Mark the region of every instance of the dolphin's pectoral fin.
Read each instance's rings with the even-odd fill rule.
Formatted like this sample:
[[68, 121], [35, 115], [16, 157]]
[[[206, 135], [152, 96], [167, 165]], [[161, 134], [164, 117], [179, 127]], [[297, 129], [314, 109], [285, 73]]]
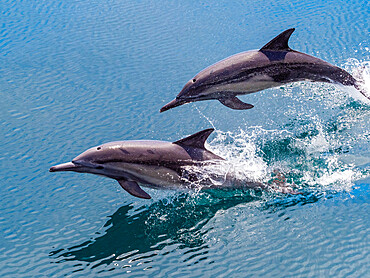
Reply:
[[141, 188], [140, 187], [137, 182], [133, 181], [129, 181], [121, 179], [122, 180], [117, 180], [121, 187], [129, 193], [134, 196], [140, 198], [147, 199], [151, 199], [150, 195], [148, 194]]
[[254, 106], [250, 104], [242, 102], [241, 100], [234, 96], [235, 97], [223, 98], [219, 98], [218, 100], [224, 105], [232, 109], [239, 110], [244, 110], [253, 108]]

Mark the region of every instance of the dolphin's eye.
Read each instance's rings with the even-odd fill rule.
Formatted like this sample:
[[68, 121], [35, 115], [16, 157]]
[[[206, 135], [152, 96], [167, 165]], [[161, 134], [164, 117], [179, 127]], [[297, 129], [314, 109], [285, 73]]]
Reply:
[[100, 150], [101, 148], [102, 147], [97, 147], [97, 150]]
[[193, 81], [194, 84], [196, 81], [195, 77], [192, 81]]

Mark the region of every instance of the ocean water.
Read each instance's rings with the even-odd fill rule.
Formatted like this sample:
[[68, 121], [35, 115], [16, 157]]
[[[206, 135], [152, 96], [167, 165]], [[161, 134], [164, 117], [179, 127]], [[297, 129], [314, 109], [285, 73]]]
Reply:
[[[296, 27], [290, 41], [291, 48], [320, 58], [345, 69], [364, 82], [364, 87], [370, 95], [370, 10], [368, 1], [210, 1], [33, 1], [3, 0], [0, 4], [0, 133], [2, 149], [0, 153], [0, 277], [321, 277], [370, 277], [370, 271], [370, 187], [370, 104], [354, 90], [327, 84], [300, 82], [240, 97], [256, 107], [245, 111], [233, 111], [215, 101], [191, 103], [160, 114], [159, 109], [176, 96], [186, 82], [205, 67], [235, 53], [260, 47], [285, 29]], [[169, 191], [146, 189], [153, 199], [143, 201], [124, 192], [115, 181], [92, 175], [72, 173], [48, 173], [49, 166], [69, 161], [89, 147], [115, 140], [150, 139], [173, 141], [209, 127], [215, 127], [206, 147], [228, 160], [225, 167], [205, 170], [225, 173], [232, 170], [240, 179], [254, 178], [268, 182], [281, 172], [289, 184], [303, 194], [295, 195], [239, 189], [224, 191]]]

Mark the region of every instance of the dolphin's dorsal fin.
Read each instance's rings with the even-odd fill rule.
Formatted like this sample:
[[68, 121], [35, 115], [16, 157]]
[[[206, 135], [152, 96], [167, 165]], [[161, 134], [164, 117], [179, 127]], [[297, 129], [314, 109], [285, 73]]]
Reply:
[[215, 129], [211, 128], [196, 133], [187, 137], [174, 142], [173, 143], [175, 144], [188, 146], [202, 149], [206, 148], [204, 146], [205, 142], [209, 136], [214, 130]]
[[295, 28], [291, 28], [283, 32], [277, 36], [261, 48], [260, 51], [265, 50], [285, 51], [289, 51], [291, 50], [288, 45], [288, 41], [292, 33], [294, 32]]

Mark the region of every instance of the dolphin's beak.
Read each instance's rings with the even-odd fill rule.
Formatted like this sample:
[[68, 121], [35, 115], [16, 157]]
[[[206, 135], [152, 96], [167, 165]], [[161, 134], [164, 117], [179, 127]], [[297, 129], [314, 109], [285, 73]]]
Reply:
[[72, 163], [73, 162], [67, 162], [69, 163], [58, 164], [60, 165], [52, 166], [49, 170], [49, 172], [68, 171], [76, 171], [76, 169], [81, 167], [80, 165]]
[[173, 108], [184, 104], [188, 102], [185, 100], [183, 100], [176, 98], [164, 106], [160, 109], [160, 112], [163, 112]]

